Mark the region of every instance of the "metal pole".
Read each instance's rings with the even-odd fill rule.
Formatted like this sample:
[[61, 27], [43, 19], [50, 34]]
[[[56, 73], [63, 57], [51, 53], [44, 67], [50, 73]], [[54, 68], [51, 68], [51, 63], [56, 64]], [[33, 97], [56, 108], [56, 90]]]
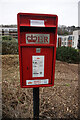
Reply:
[[33, 116], [34, 120], [37, 119], [35, 120], [39, 120], [39, 88], [33, 88]]
[[[79, 61], [78, 70], [78, 86], [79, 84], [78, 90], [79, 88], [78, 93], [78, 108], [79, 106], [78, 111], [78, 119], [80, 119], [80, 61]], [[80, 60], [80, 49], [79, 51], [79, 60]]]

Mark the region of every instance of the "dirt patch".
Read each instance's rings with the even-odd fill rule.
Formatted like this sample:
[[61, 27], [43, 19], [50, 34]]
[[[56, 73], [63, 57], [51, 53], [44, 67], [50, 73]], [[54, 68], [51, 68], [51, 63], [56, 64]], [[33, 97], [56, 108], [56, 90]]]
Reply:
[[[40, 117], [43, 118], [49, 119], [50, 118], [77, 118], [78, 116], [78, 64], [70, 64], [58, 61], [56, 61], [55, 80], [55, 85], [52, 87], [50, 87], [40, 88]], [[3, 110], [3, 117], [10, 118], [32, 118], [33, 116], [33, 90], [32, 88], [28, 88], [24, 89], [25, 88], [20, 88], [20, 84], [19, 67], [19, 62], [18, 55], [3, 55], [2, 58], [2, 83], [3, 81], [2, 88], [2, 99], [3, 107], [2, 112]]]

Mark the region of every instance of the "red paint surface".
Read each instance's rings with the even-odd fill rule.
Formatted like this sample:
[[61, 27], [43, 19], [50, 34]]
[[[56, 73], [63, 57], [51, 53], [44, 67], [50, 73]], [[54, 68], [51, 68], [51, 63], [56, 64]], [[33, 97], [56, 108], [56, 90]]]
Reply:
[[[18, 38], [19, 54], [20, 71], [20, 81], [21, 87], [26, 88], [31, 87], [29, 88], [38, 87], [46, 87], [53, 86], [54, 84], [55, 67], [56, 53], [56, 49], [57, 33], [57, 27], [58, 19], [57, 15], [41, 14], [18, 13], [17, 17], [18, 21]], [[33, 55], [40, 56], [38, 55], [44, 56], [44, 77], [32, 77], [32, 57]], [[36, 34], [50, 34], [50, 43], [48, 44], [26, 44], [26, 34], [31, 34], [29, 33]], [[36, 80], [39, 79], [49, 79], [49, 84], [41, 85], [26, 85], [26, 80]], [[30, 24], [30, 20], [44, 20], [45, 26], [46, 27], [31, 27]], [[41, 48], [41, 52], [40, 53], [36, 53], [36, 48], [39, 48], [37, 47]]]

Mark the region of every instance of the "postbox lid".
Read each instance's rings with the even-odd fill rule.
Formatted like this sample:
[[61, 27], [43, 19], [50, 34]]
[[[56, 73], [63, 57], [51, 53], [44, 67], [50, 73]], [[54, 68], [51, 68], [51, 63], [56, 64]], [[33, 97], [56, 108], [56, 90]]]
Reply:
[[20, 26], [24, 26], [35, 27], [56, 27], [57, 24], [56, 23], [58, 18], [57, 15], [49, 14], [43, 14], [29, 13], [18, 13], [19, 18], [18, 16], [19, 19], [20, 17], [20, 21], [18, 22], [20, 22]]

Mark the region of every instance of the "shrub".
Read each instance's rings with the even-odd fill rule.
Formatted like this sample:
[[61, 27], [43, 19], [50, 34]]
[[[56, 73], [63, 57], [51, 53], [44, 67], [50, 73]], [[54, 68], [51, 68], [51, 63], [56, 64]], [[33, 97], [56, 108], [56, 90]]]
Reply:
[[18, 42], [15, 40], [2, 40], [2, 54], [18, 54]]
[[[70, 47], [59, 47], [58, 49], [57, 47], [56, 59], [64, 62], [73, 63], [79, 63], [80, 59], [80, 58], [78, 50], [75, 49]], [[18, 54], [18, 41], [14, 39], [15, 40], [2, 40], [2, 52], [3, 56], [5, 54]]]
[[62, 61], [70, 63], [79, 63], [80, 57], [78, 51], [76, 49], [69, 47], [63, 47], [65, 46], [57, 48], [56, 59]]
[[13, 40], [15, 39], [11, 36], [2, 36], [2, 40]]

